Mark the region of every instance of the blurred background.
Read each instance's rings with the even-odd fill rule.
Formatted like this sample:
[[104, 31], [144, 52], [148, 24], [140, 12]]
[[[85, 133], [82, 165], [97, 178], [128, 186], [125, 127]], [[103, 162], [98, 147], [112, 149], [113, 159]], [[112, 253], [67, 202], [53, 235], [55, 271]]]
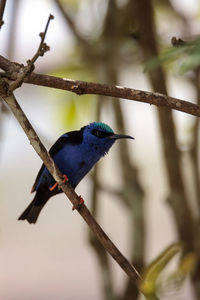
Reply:
[[[85, 200], [86, 204], [114, 243], [141, 273], [152, 262], [158, 277], [154, 290], [161, 299], [200, 299], [200, 212], [199, 163], [199, 119], [186, 114], [131, 101], [92, 95], [78, 96], [68, 92], [24, 84], [15, 94], [19, 102], [44, 144], [48, 149], [63, 132], [77, 129], [91, 122], [100, 120], [111, 126], [115, 132], [135, 136], [135, 141], [119, 141], [99, 164], [79, 185], [76, 190]], [[199, 75], [200, 55], [199, 25], [200, 19], [200, 4], [198, 0], [154, 0], [48, 0], [7, 0], [0, 40], [1, 55], [23, 64], [33, 56], [40, 42], [39, 33], [43, 31], [49, 14], [53, 14], [55, 18], [50, 25], [46, 40], [51, 50], [36, 61], [36, 72], [74, 79], [119, 85], [144, 90], [160, 92], [198, 104], [200, 97]], [[33, 198], [30, 191], [41, 163], [18, 124], [4, 104], [0, 104], [0, 300], [37, 300], [114, 299], [123, 300], [142, 299], [137, 290], [120, 268], [105, 252], [91, 234], [87, 226], [77, 212], [72, 212], [70, 203], [63, 194], [57, 195], [48, 202], [35, 225], [16, 220]], [[178, 255], [170, 257], [168, 246], [181, 241], [181, 250]]]

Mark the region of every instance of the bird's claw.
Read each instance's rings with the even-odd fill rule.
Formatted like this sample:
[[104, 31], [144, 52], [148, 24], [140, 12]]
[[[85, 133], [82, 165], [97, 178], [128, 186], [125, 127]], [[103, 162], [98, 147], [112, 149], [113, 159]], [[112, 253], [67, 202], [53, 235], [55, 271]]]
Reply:
[[[58, 182], [56, 182], [53, 186], [49, 187], [49, 190], [52, 191], [58, 186]], [[66, 174], [63, 174], [63, 181], [62, 182], [64, 183], [68, 181], [68, 178]]]
[[72, 210], [76, 210], [75, 209], [79, 210], [84, 203], [84, 199], [80, 196], [79, 197], [79, 203], [77, 205], [73, 205]]

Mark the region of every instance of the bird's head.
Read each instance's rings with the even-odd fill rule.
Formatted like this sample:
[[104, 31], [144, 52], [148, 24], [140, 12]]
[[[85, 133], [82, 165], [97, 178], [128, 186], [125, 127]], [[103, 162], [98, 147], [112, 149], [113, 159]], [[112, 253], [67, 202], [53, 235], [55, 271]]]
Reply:
[[105, 155], [116, 140], [121, 139], [127, 138], [130, 139], [135, 139], [132, 137], [127, 135], [115, 134], [111, 128], [107, 125], [101, 122], [93, 122], [83, 128], [83, 139], [84, 141], [88, 146], [93, 148], [95, 152], [96, 152], [101, 156]]

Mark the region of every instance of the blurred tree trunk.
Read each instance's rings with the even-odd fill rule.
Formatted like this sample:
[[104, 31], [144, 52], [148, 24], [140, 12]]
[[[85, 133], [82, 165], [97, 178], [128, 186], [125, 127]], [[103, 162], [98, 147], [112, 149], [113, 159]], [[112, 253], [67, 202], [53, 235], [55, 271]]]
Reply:
[[[166, 108], [158, 108], [158, 120], [159, 120], [163, 150], [170, 191], [168, 202], [170, 205], [174, 214], [174, 218], [180, 238], [182, 241], [186, 242], [187, 250], [194, 250], [194, 235], [193, 230], [194, 228], [192, 214], [186, 196], [181, 167], [181, 154], [177, 146], [174, 123], [172, 115], [172, 111]], [[155, 26], [154, 22], [152, 5], [151, 0], [141, 0], [139, 1], [135, 1], [135, 9], [139, 30], [139, 39], [145, 60], [149, 59], [149, 58], [158, 56], [158, 48], [156, 40]], [[164, 71], [160, 65], [157, 69], [148, 73], [149, 79], [154, 91], [165, 94], [167, 94]], [[187, 220], [187, 223], [184, 221]]]
[[[89, 241], [94, 250], [97, 257], [97, 259], [99, 263], [101, 277], [102, 287], [102, 293], [104, 297], [105, 300], [114, 300], [113, 279], [111, 271], [111, 268], [109, 259], [108, 254], [94, 235], [91, 231], [92, 230], [88, 230], [89, 237]], [[92, 177], [92, 181], [91, 198], [92, 201], [91, 206], [91, 211], [93, 215], [97, 218], [98, 218], [99, 206], [99, 184], [100, 180], [99, 175], [99, 165], [97, 164], [94, 169]], [[105, 104], [105, 100], [103, 96], [99, 96], [98, 99], [97, 107], [96, 112], [96, 120], [100, 122], [100, 117], [102, 110], [102, 109]]]
[[[129, 239], [131, 247], [131, 260], [139, 272], [143, 269], [144, 265], [145, 234], [143, 201], [144, 199], [144, 194], [143, 189], [138, 179], [138, 170], [133, 164], [130, 154], [128, 150], [128, 145], [126, 141], [123, 141], [119, 146], [119, 159], [121, 171], [120, 176], [122, 178], [123, 184], [121, 195], [121, 200], [123, 204], [127, 206], [131, 225]], [[127, 29], [127, 7], [124, 7], [124, 13], [121, 12], [115, 1], [109, 1], [109, 4], [104, 24], [104, 30], [101, 39], [103, 40], [105, 47], [104, 57], [106, 57], [106, 63], [102, 64], [104, 67], [104, 81], [110, 84], [119, 84], [119, 79], [118, 79], [121, 69], [119, 62], [120, 58], [121, 43], [123, 42], [124, 36]], [[118, 132], [126, 132], [124, 118], [121, 106], [119, 101], [115, 101], [111, 103], [113, 109]], [[130, 280], [128, 278], [123, 293], [117, 298], [120, 299], [133, 300], [138, 298], [138, 291]]]
[[[168, 200], [173, 212], [176, 225], [179, 234], [180, 240], [185, 242], [186, 247], [186, 251], [196, 251], [196, 252], [200, 258], [200, 246], [196, 247], [196, 238], [197, 234], [194, 220], [188, 200], [186, 196], [181, 166], [181, 152], [178, 150], [174, 124], [172, 115], [172, 111], [166, 108], [158, 108], [158, 116], [160, 127], [167, 173], [170, 190], [170, 194]], [[150, 59], [148, 58], [158, 56], [158, 48], [156, 40], [155, 27], [153, 15], [153, 10], [151, 0], [141, 0], [139, 1], [135, 1], [136, 14], [139, 27], [139, 39], [145, 60]], [[159, 68], [149, 73], [149, 79], [152, 85], [154, 91], [167, 94], [164, 71], [160, 65]], [[197, 299], [200, 299], [200, 268], [199, 257], [195, 273], [193, 277], [195, 291]], [[195, 163], [194, 171], [196, 175], [195, 177], [197, 189], [196, 188], [197, 198], [199, 195], [199, 183], [198, 158], [197, 149], [195, 146], [193, 150], [194, 165]], [[195, 132], [197, 140], [198, 126], [197, 122]]]
[[[196, 237], [200, 237], [200, 176], [199, 171], [200, 173], [199, 166], [199, 118], [195, 118], [193, 131], [192, 132], [192, 146], [189, 152], [193, 173], [194, 186], [196, 194], [197, 206], [199, 211], [197, 221], [195, 235], [195, 240], [196, 252], [198, 256], [197, 267], [196, 265], [195, 271], [193, 274], [192, 278], [194, 285], [196, 297], [198, 299], [200, 299], [200, 240]], [[196, 96], [198, 105], [200, 105], [200, 67], [199, 67], [195, 70], [194, 75], [194, 84], [196, 91]]]

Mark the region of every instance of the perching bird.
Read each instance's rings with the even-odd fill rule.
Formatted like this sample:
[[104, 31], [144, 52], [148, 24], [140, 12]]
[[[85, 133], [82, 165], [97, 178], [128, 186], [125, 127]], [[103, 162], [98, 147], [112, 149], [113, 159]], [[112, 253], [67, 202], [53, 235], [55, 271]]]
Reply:
[[[132, 136], [114, 134], [113, 130], [106, 124], [99, 122], [95, 122], [83, 127], [79, 130], [66, 133], [61, 136], [51, 148], [49, 152], [55, 163], [63, 174], [65, 174], [64, 179], [68, 181], [74, 189], [82, 179], [91, 169], [97, 162], [102, 157], [106, 154], [117, 139], [127, 138], [134, 139]], [[43, 164], [37, 176], [31, 192], [37, 191], [33, 200], [19, 218], [18, 220], [26, 220], [30, 223], [36, 223], [38, 217], [43, 207], [50, 197], [62, 192], [44, 164]]]

